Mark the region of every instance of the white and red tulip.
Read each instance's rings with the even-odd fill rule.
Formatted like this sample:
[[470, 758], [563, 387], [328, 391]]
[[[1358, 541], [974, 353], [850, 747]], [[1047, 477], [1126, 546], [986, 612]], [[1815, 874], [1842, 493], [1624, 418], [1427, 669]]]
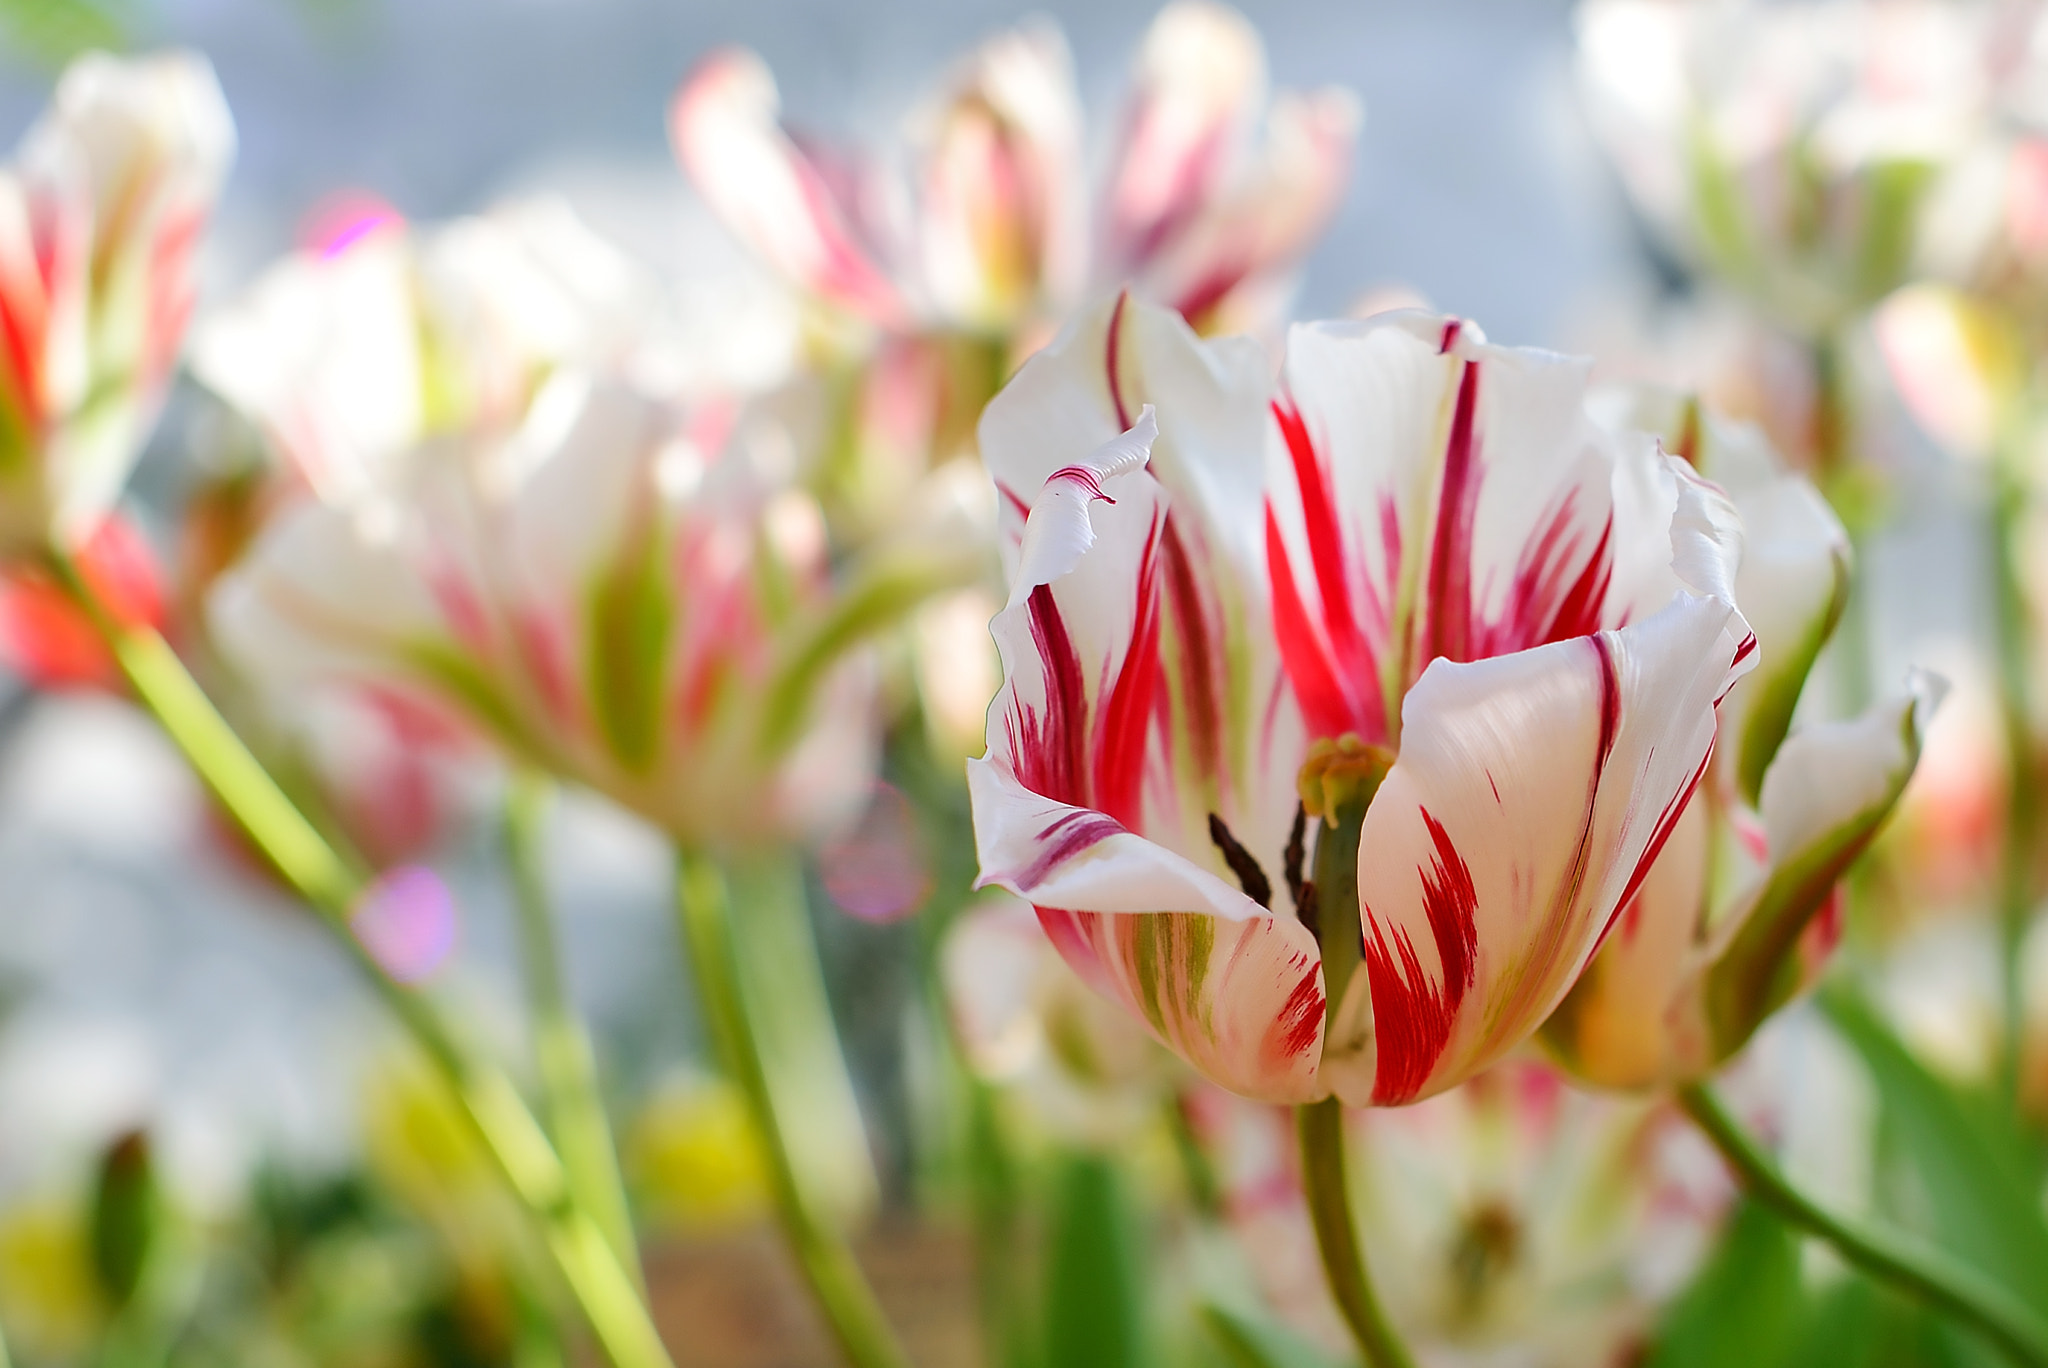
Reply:
[[1819, 975], [1842, 930], [1836, 883], [1889, 817], [1917, 763], [1926, 722], [1947, 686], [1916, 672], [1907, 689], [1854, 721], [1814, 724], [1787, 735], [1806, 677], [1842, 611], [1849, 584], [1850, 543], [1839, 521], [1806, 479], [1785, 469], [1754, 429], [1726, 427], [1692, 405], [1617, 394], [1615, 420], [1663, 430], [1670, 446], [1725, 488], [1748, 533], [1734, 581], [1736, 597], [1758, 638], [1760, 664], [1722, 703], [1715, 769], [1690, 802], [1668, 843], [1577, 986], [1544, 1028], [1544, 1038], [1568, 1069], [1596, 1085], [1636, 1087], [1685, 1081], [1709, 1074], [1747, 1042], [1764, 1018]]
[[[1521, 1044], [1561, 1000], [1648, 872], [1709, 766], [1718, 701], [1753, 663], [1755, 640], [1733, 602], [1741, 530], [1725, 497], [1658, 452], [1654, 437], [1615, 437], [1587, 416], [1585, 362], [1488, 345], [1469, 324], [1416, 314], [1295, 328], [1277, 388], [1261, 347], [1245, 339], [1199, 342], [1177, 315], [1126, 300], [1090, 314], [1022, 370], [984, 416], [980, 444], [1005, 504], [1013, 593], [993, 625], [1007, 675], [990, 717], [988, 755], [969, 769], [983, 879], [1023, 896], [1081, 977], [1138, 1013], [1167, 1045], [1224, 1087], [1263, 1100], [1401, 1104], [1450, 1088]], [[1319, 938], [1285, 903], [1301, 867], [1285, 853], [1303, 810], [1296, 786], [1313, 743], [1394, 753], [1359, 833], [1359, 914], [1364, 957], [1327, 1029]]]
[[169, 384], [195, 293], [195, 255], [234, 148], [233, 125], [210, 68], [197, 54], [176, 53], [135, 60], [89, 55], [67, 69], [43, 118], [26, 134], [12, 163], [0, 169], [0, 555], [33, 555], [54, 536], [68, 546], [90, 539], [146, 442]]
[[427, 447], [388, 497], [367, 512], [306, 500], [277, 520], [213, 594], [213, 626], [228, 652], [266, 680], [368, 687], [430, 699], [532, 761], [593, 786], [694, 845], [728, 849], [810, 831], [859, 803], [872, 768], [871, 673], [859, 650], [847, 650], [861, 605], [833, 597], [816, 506], [757, 471], [756, 449], [776, 444], [728, 413], [701, 413], [693, 420], [629, 387], [566, 371], [551, 377], [517, 429]]
[[678, 91], [669, 116], [672, 141], [684, 168], [717, 213], [776, 270], [814, 298], [893, 333], [947, 330], [1008, 337], [1055, 325], [1088, 289], [1130, 284], [1141, 296], [1177, 309], [1208, 332], [1273, 326], [1301, 260], [1337, 209], [1360, 113], [1349, 91], [1282, 92], [1267, 107], [1264, 57], [1256, 31], [1235, 11], [1207, 0], [1179, 0], [1159, 13], [1141, 49], [1111, 170], [1092, 216], [1085, 179], [1082, 114], [1065, 42], [1055, 27], [1034, 23], [997, 35], [960, 63], [944, 90], [909, 119], [900, 178], [889, 156], [834, 152], [784, 129], [773, 76], [753, 53], [728, 49], [705, 60]]

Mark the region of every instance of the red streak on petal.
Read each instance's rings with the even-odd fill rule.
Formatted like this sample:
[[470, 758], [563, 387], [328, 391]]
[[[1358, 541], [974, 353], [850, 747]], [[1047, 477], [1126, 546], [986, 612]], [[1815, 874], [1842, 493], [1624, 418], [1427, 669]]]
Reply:
[[1223, 672], [1228, 669], [1222, 653], [1213, 649], [1213, 631], [1191, 561], [1174, 520], [1169, 514], [1161, 541], [1164, 574], [1180, 652], [1176, 673], [1185, 691], [1187, 717], [1185, 729], [1197, 769], [1202, 778], [1219, 777], [1223, 750], [1222, 713], [1218, 700], [1226, 687]]
[[1266, 512], [1266, 544], [1276, 640], [1291, 683], [1313, 734], [1334, 737], [1350, 729], [1351, 709], [1335, 677], [1327, 655], [1314, 630], [1312, 617], [1298, 590], [1273, 509], [1269, 501]]
[[1101, 716], [1095, 743], [1094, 806], [1131, 828], [1142, 824], [1142, 788], [1154, 701], [1161, 678], [1159, 643], [1161, 620], [1158, 563], [1161, 522], [1155, 521], [1139, 564], [1132, 635]]
[[1450, 353], [1458, 341], [1462, 328], [1462, 320], [1454, 317], [1445, 320], [1440, 337], [1439, 353], [1446, 355]]
[[1421, 871], [1424, 911], [1430, 925], [1441, 968], [1440, 984], [1430, 980], [1405, 929], [1394, 927], [1391, 944], [1384, 928], [1368, 908], [1373, 934], [1364, 944], [1373, 1005], [1377, 1055], [1373, 1100], [1376, 1105], [1400, 1105], [1418, 1094], [1445, 1049], [1462, 1002], [1476, 977], [1476, 894], [1471, 872], [1446, 830], [1425, 808], [1419, 811], [1436, 849], [1429, 869]]
[[1047, 675], [1046, 717], [1027, 719], [1033, 734], [1019, 739], [1029, 743], [1015, 748], [1020, 778], [1033, 791], [1057, 801], [1086, 806], [1086, 711], [1085, 690], [1079, 658], [1049, 585], [1039, 585], [1028, 598], [1032, 633]]
[[1424, 614], [1428, 626], [1427, 649], [1418, 656], [1422, 665], [1439, 656], [1460, 662], [1473, 659], [1472, 540], [1480, 484], [1474, 429], [1480, 370], [1477, 362], [1466, 362], [1463, 368], [1446, 447]]
[[1133, 424], [1122, 392], [1120, 372], [1120, 344], [1122, 325], [1130, 294], [1125, 290], [1119, 294], [1108, 324], [1104, 360], [1107, 385], [1120, 430], [1128, 430]]
[[[1322, 637], [1330, 644], [1328, 656], [1315, 647], [1313, 660], [1282, 649], [1291, 677], [1299, 671], [1308, 676], [1307, 690], [1327, 688], [1342, 702], [1310, 716], [1318, 734], [1333, 735], [1352, 730], [1370, 738], [1384, 734], [1385, 722], [1375, 659], [1361, 629], [1353, 601], [1334, 495], [1325, 469], [1298, 408], [1283, 400], [1275, 400], [1270, 408], [1288, 449], [1299, 496], [1310, 559], [1321, 604]], [[1270, 502], [1267, 521], [1268, 561], [1274, 572], [1276, 607], [1299, 618], [1300, 632], [1290, 634], [1298, 645], [1314, 643], [1313, 619], [1299, 596]], [[1290, 603], [1279, 603], [1281, 575], [1285, 576]]]
[[[1713, 749], [1710, 745], [1698, 768], [1686, 785], [1662, 811], [1657, 824], [1616, 905], [1616, 916], [1634, 900], [1648, 874], [1696, 792], [1711, 762]], [[1594, 948], [1595, 954], [1611, 929], [1615, 918], [1611, 917]]]
[[1040, 831], [1037, 838], [1042, 847], [1032, 862], [1014, 876], [1018, 888], [1028, 894], [1058, 867], [1084, 850], [1111, 836], [1124, 833], [1125, 828], [1113, 819], [1096, 812], [1078, 808], [1067, 811]]
[[1274, 1064], [1305, 1056], [1316, 1046], [1325, 1015], [1325, 997], [1318, 979], [1319, 961], [1312, 960], [1307, 972], [1300, 978], [1277, 1016], [1266, 1062]]

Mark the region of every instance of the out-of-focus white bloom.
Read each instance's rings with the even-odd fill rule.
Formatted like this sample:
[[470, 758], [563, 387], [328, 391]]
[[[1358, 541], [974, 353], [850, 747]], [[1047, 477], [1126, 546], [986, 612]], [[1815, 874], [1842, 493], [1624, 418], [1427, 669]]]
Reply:
[[670, 114], [677, 156], [716, 211], [769, 263], [819, 300], [893, 331], [936, 329], [1007, 336], [1051, 327], [1077, 304], [1083, 291], [1131, 283], [1141, 296], [1177, 309], [1203, 330], [1267, 329], [1278, 319], [1299, 263], [1334, 212], [1343, 187], [1360, 112], [1348, 91], [1282, 92], [1267, 103], [1264, 55], [1256, 32], [1239, 13], [1209, 0], [1180, 0], [1161, 11], [1142, 45], [1107, 183], [1091, 217], [1083, 167], [1081, 112], [1065, 41], [1050, 23], [1030, 23], [992, 38], [961, 62], [939, 93], [912, 111], [899, 157], [839, 154], [783, 130], [773, 76], [753, 53], [732, 49], [706, 59], [679, 90]]
[[[1350, 1128], [1357, 1219], [1376, 1286], [1405, 1339], [1431, 1364], [1472, 1368], [1561, 1368], [1622, 1363], [1644, 1342], [1660, 1303], [1681, 1287], [1711, 1238], [1731, 1191], [1712, 1155], [1676, 1114], [1648, 1103], [1574, 1092], [1542, 1064], [1516, 1062], [1413, 1107], [1355, 1114]], [[1337, 1347], [1344, 1338], [1326, 1294], [1298, 1178], [1291, 1117], [1212, 1092], [1192, 1112], [1213, 1156], [1229, 1224], [1246, 1247], [1246, 1262], [1267, 1304], [1297, 1328]]]
[[13, 161], [0, 174], [0, 554], [25, 554], [55, 535], [69, 543], [88, 537], [115, 499], [154, 422], [173, 370], [194, 296], [194, 257], [234, 147], [233, 125], [210, 67], [197, 54], [173, 53], [131, 61], [90, 54], [67, 69], [44, 116], [25, 136]]
[[203, 319], [194, 337], [193, 366], [200, 378], [259, 425], [275, 447], [321, 499], [359, 507], [408, 479], [402, 468], [432, 438], [488, 432], [507, 434], [524, 420], [530, 402], [548, 376], [566, 367], [607, 368], [630, 373], [654, 346], [661, 326], [657, 288], [638, 266], [583, 226], [563, 203], [543, 199], [518, 203], [425, 232], [375, 212], [339, 227], [325, 247], [296, 253], [268, 271], [238, 303]]
[[1016, 1091], [1024, 1104], [1015, 1122], [1071, 1143], [1116, 1146], [1157, 1123], [1171, 1088], [1187, 1076], [1133, 1021], [1078, 981], [1052, 948], [1029, 905], [1000, 893], [989, 895], [959, 919], [949, 931], [941, 953], [941, 971], [956, 1034], [970, 1067], [987, 1081]]
[[1672, 244], [1801, 334], [1824, 331], [1897, 286], [1913, 263], [1929, 189], [1975, 147], [1992, 109], [1998, 18], [1994, 6], [1917, 0], [1832, 0], [1817, 4], [1769, 5], [1749, 0], [1588, 0], [1579, 10], [1580, 74], [1594, 126], [1637, 204]]

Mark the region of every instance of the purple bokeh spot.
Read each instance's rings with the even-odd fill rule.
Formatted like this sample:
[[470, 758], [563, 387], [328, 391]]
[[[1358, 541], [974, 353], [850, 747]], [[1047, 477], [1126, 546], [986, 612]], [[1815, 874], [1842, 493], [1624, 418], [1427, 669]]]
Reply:
[[420, 866], [398, 866], [378, 878], [359, 898], [349, 920], [351, 929], [368, 954], [394, 980], [407, 984], [421, 982], [443, 967], [452, 954], [456, 937], [456, 916], [453, 898], [444, 881], [433, 870]]
[[853, 916], [871, 922], [888, 922], [913, 914], [928, 896], [934, 883], [913, 809], [902, 793], [890, 785], [877, 782], [872, 789], [868, 806], [856, 826], [843, 836], [828, 843], [820, 853], [821, 878], [834, 903]]

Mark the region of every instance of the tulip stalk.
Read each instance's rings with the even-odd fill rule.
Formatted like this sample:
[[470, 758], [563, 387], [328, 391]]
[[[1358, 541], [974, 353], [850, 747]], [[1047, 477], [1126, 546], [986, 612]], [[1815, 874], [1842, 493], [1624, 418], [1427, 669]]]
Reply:
[[909, 1368], [909, 1363], [848, 1245], [816, 1209], [800, 1178], [770, 1085], [767, 1061], [740, 970], [731, 923], [731, 894], [726, 872], [715, 859], [698, 852], [678, 850], [678, 911], [701, 1013], [733, 1081], [739, 1086], [767, 1159], [778, 1216], [786, 1238], [845, 1360], [855, 1368]]
[[539, 1222], [546, 1246], [609, 1360], [618, 1368], [673, 1368], [639, 1292], [603, 1229], [572, 1193], [560, 1158], [506, 1073], [466, 1053], [431, 1002], [388, 977], [352, 933], [348, 923], [367, 882], [306, 819], [218, 712], [161, 634], [149, 627], [125, 625], [112, 618], [72, 559], [59, 549], [51, 554], [52, 568], [103, 639], [131, 688], [224, 808], [289, 884], [328, 923], [453, 1092], [476, 1135], [501, 1170], [514, 1194]]
[[644, 1283], [612, 1131], [604, 1109], [590, 1034], [570, 1002], [563, 976], [555, 919], [547, 888], [540, 840], [552, 787], [544, 776], [522, 768], [514, 777], [505, 812], [506, 851], [512, 875], [521, 952], [530, 1005], [534, 1050], [548, 1132], [559, 1154], [571, 1192], [605, 1232], [621, 1264], [644, 1294]]
[[[1329, 1289], [1369, 1368], [1414, 1368], [1414, 1359], [1395, 1331], [1374, 1290], [1354, 1221], [1347, 1170], [1342, 1105], [1335, 1096], [1295, 1109], [1304, 1189]], [[1313, 877], [1314, 918], [1322, 953], [1326, 1008], [1325, 1049], [1330, 1047], [1343, 994], [1361, 963], [1357, 878], [1360, 833], [1366, 810], [1387, 768], [1381, 757], [1371, 755], [1365, 773], [1331, 779], [1335, 766], [1318, 776], [1332, 797], [1328, 822], [1318, 821]]]
[[1936, 1247], [1832, 1213], [1798, 1190], [1706, 1085], [1692, 1082], [1677, 1090], [1680, 1104], [1724, 1158], [1749, 1194], [1796, 1228], [1827, 1242], [1847, 1261], [1871, 1275], [1904, 1290], [1979, 1330], [2018, 1364], [2048, 1366], [2048, 1321], [2003, 1285]]

